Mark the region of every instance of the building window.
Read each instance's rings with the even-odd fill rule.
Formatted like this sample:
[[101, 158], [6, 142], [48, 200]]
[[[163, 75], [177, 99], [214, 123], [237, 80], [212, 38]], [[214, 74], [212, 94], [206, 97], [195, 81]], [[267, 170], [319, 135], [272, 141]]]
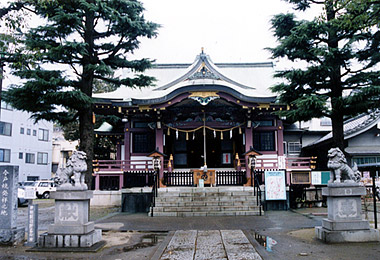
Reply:
[[31, 135], [31, 129], [27, 129], [27, 135]]
[[293, 154], [300, 153], [301, 151], [302, 146], [301, 145], [299, 142], [289, 142], [288, 145], [288, 152], [289, 154]]
[[379, 163], [380, 163], [380, 156], [363, 156], [361, 157], [353, 157], [353, 162], [354, 162], [358, 165], [372, 164]]
[[23, 159], [23, 153], [21, 152], [19, 152], [19, 159]]
[[49, 139], [49, 131], [45, 129], [39, 129], [38, 138], [38, 140], [43, 141], [48, 141]]
[[254, 148], [259, 150], [260, 151], [275, 151], [275, 133], [273, 132], [254, 132]]
[[35, 130], [33, 130], [33, 136], [36, 136], [37, 135], [37, 131]]
[[153, 133], [134, 133], [132, 134], [133, 138], [133, 146], [132, 144], [133, 153], [149, 153], [155, 150], [155, 141]]
[[322, 117], [320, 120], [320, 125], [323, 126], [332, 126], [332, 123], [331, 118], [327, 117]]
[[0, 123], [0, 135], [11, 136], [12, 123], [11, 125], [11, 123], [1, 122]]
[[133, 122], [133, 127], [136, 128], [147, 128], [149, 127], [148, 122]]
[[13, 109], [10, 104], [6, 103], [5, 101], [1, 101], [1, 109], [9, 110], [13, 110]]
[[41, 164], [46, 165], [48, 164], [48, 153], [42, 153], [38, 152], [37, 155], [37, 164]]
[[35, 162], [35, 154], [31, 153], [26, 153], [25, 159], [25, 163], [34, 164]]
[[24, 134], [24, 128], [22, 126], [20, 129], [20, 134]]
[[4, 149], [0, 148], [0, 162], [10, 162], [10, 158], [11, 150], [7, 149]]

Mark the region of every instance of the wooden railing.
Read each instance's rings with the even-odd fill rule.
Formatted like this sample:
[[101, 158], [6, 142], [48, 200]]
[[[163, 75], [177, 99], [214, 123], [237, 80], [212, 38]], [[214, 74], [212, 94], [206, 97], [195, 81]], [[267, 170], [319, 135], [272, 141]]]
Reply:
[[164, 172], [164, 185], [171, 186], [193, 186], [194, 184], [193, 172]]
[[153, 160], [94, 160], [93, 163], [93, 167], [95, 172], [110, 171], [142, 171], [153, 170], [152, 161]]
[[[128, 171], [144, 171], [153, 170], [152, 161], [148, 159], [149, 160], [94, 160], [94, 171], [97, 172], [112, 171], [110, 172], [121, 171], [121, 172]], [[277, 157], [271, 158], [262, 158], [258, 157], [256, 160], [256, 169], [272, 170], [277, 169], [284, 169], [283, 166], [287, 169], [311, 169], [312, 167], [313, 157], [286, 157], [283, 165], [279, 165]], [[169, 172], [174, 170], [173, 165], [173, 161], [164, 160], [164, 170]], [[246, 165], [245, 158], [239, 158], [240, 164], [237, 170], [244, 169]], [[235, 160], [235, 168], [237, 168], [237, 160]]]
[[138, 187], [153, 186], [154, 182], [154, 171], [125, 171], [124, 174], [123, 187], [125, 188]]
[[312, 162], [313, 158], [311, 157], [296, 157], [294, 158], [286, 158], [286, 161], [287, 169], [299, 169], [312, 168]]
[[[284, 164], [285, 168], [279, 164], [278, 160], [275, 156], [274, 158], [256, 158], [256, 163], [255, 168], [258, 169], [268, 170], [281, 169], [303, 169], [307, 170], [312, 169], [312, 164], [313, 158], [311, 157], [287, 157], [285, 158], [285, 162]], [[242, 168], [242, 170], [245, 166], [245, 160], [244, 158], [240, 158], [240, 164]]]
[[216, 185], [218, 186], [222, 186], [226, 185], [231, 186], [241, 186], [247, 183], [246, 171], [217, 171], [216, 174]]

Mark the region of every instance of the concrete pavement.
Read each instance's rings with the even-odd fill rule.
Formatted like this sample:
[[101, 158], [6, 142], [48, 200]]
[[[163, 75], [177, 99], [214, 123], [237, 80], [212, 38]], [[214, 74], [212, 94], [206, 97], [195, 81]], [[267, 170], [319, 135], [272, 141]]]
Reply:
[[[246, 238], [262, 259], [378, 259], [380, 255], [380, 243], [351, 243], [328, 245], [315, 239], [314, 227], [320, 225], [325, 212], [328, 212], [326, 208], [314, 209], [303, 209], [292, 211], [267, 211], [264, 216], [209, 217], [191, 217], [187, 218], [169, 217], [149, 217], [145, 214], [128, 214], [122, 213], [112, 214], [96, 222], [96, 226], [103, 229], [103, 235], [109, 246], [97, 253], [44, 253], [26, 252], [26, 247], [22, 246], [7, 248], [0, 248], [0, 259], [117, 259], [159, 259], [172, 250], [167, 250], [176, 231], [184, 230], [185, 234], [195, 232], [200, 244], [195, 246], [195, 251], [203, 252], [204, 258], [192, 258], [196, 259], [209, 259], [220, 252], [221, 240], [224, 248], [229, 248], [223, 241], [223, 232], [235, 232], [242, 239]], [[209, 241], [212, 236], [216, 246], [207, 246]], [[228, 259], [234, 259], [228, 255], [225, 249], [224, 253]], [[237, 252], [246, 251], [241, 249]]]

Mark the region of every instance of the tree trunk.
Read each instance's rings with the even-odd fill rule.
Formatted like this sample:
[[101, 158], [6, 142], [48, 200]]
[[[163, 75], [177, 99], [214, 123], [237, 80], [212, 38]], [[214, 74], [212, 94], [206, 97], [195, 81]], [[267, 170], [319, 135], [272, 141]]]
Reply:
[[[342, 113], [339, 111], [333, 111], [331, 118], [332, 120], [332, 135], [333, 147], [337, 147], [344, 152], [345, 145], [344, 144], [344, 122]], [[333, 103], [332, 106], [334, 107]]]
[[[86, 13], [85, 27], [84, 36], [84, 40], [86, 44], [87, 51], [87, 55], [83, 56], [82, 63], [83, 70], [81, 84], [81, 91], [87, 95], [87, 96], [92, 97], [92, 91], [94, 75], [94, 71], [91, 65], [96, 63], [94, 55], [94, 22], [95, 16], [93, 10], [87, 10]], [[92, 179], [92, 174], [94, 154], [93, 150], [94, 142], [94, 134], [93, 111], [92, 106], [88, 107], [90, 108], [80, 111], [79, 110], [80, 145], [80, 149], [87, 153], [87, 170], [85, 179], [89, 189], [91, 189]]]
[[80, 138], [80, 150], [85, 152], [87, 156], [87, 170], [85, 178], [85, 180], [87, 184], [89, 189], [91, 188], [92, 174], [92, 168], [94, 155], [93, 151], [94, 135], [94, 126], [92, 120], [92, 108], [88, 108], [90, 109], [80, 112], [79, 118], [80, 124], [79, 122]]
[[[338, 58], [333, 56], [328, 62], [331, 72], [330, 71], [331, 100], [331, 104], [332, 110], [331, 114], [332, 126], [332, 133], [333, 147], [339, 147], [344, 153], [344, 133], [343, 116], [344, 108], [343, 91], [341, 79], [342, 76], [341, 71], [341, 66]], [[328, 31], [328, 47], [331, 54], [339, 54], [338, 47], [339, 49], [339, 42], [337, 34], [337, 30], [334, 24], [330, 24]], [[334, 8], [334, 0], [326, 0], [325, 5], [326, 11], [327, 21], [333, 21], [336, 17], [336, 11]]]

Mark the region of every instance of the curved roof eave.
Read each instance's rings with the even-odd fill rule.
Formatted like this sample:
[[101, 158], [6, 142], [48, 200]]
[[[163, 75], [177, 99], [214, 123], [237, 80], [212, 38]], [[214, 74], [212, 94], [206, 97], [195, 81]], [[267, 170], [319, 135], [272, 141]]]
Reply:
[[[380, 123], [380, 111], [375, 111], [377, 112], [373, 112], [373, 117], [372, 121], [371, 119], [372, 118], [366, 119], [370, 121], [361, 125], [364, 123], [362, 123], [344, 131], [344, 140], [346, 140], [354, 137], [363, 133], [372, 128], [377, 124]], [[321, 143], [329, 141], [332, 139], [332, 134], [330, 131], [330, 133], [324, 136], [318, 140], [305, 146], [305, 148], [308, 147], [308, 148]], [[363, 114], [365, 115], [360, 115], [355, 118], [350, 119], [345, 122], [345, 125], [358, 119], [359, 119], [364, 116], [368, 116], [368, 114]]]
[[166, 102], [184, 93], [199, 91], [207, 91], [224, 92], [231, 95], [240, 100], [252, 103], [272, 103], [276, 101], [276, 96], [262, 97], [254, 97], [245, 95], [238, 91], [234, 89], [227, 86], [217, 84], [209, 85], [203, 85], [195, 84], [193, 85], [188, 85], [178, 88], [163, 96], [158, 98], [148, 99], [132, 99], [132, 104], [137, 105], [147, 105], [158, 104]]

